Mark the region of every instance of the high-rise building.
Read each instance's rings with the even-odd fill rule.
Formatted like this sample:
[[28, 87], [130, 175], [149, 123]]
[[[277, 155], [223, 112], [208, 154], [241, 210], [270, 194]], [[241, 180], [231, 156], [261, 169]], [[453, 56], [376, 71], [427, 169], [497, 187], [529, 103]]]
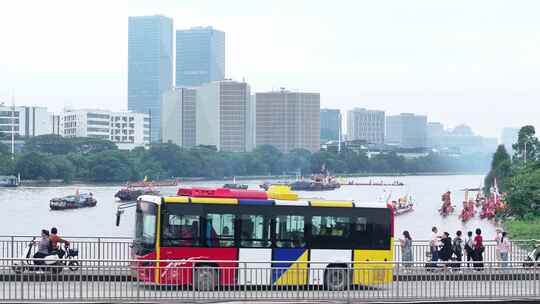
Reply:
[[306, 149], [313, 152], [320, 150], [320, 93], [308, 93], [292, 92], [285, 90], [255, 94], [256, 104], [256, 145], [273, 145], [281, 151], [286, 152], [296, 149]]
[[321, 141], [325, 142], [330, 141], [337, 141], [341, 134], [341, 129], [342, 119], [341, 114], [339, 109], [320, 109], [320, 133]]
[[422, 115], [418, 115], [407, 113], [402, 113], [401, 115], [389, 116], [386, 119], [386, 135], [385, 142], [391, 145], [395, 145], [404, 148], [425, 148], [427, 145], [427, 117]]
[[51, 114], [48, 112], [46, 107], [22, 106], [11, 107], [0, 104], [0, 133], [4, 134], [4, 136], [11, 136], [12, 130], [16, 137], [29, 137], [48, 134], [52, 134]]
[[254, 126], [252, 125], [253, 121], [253, 107], [250, 92], [250, 87], [247, 83], [228, 80], [222, 80], [205, 84], [197, 88], [196, 109], [196, 144], [215, 146], [219, 151], [236, 152], [244, 152], [251, 151], [254, 145], [253, 138]]
[[356, 109], [349, 110], [347, 114], [347, 140], [364, 140], [369, 143], [376, 144], [384, 144], [385, 136], [385, 112], [378, 110], [369, 110], [362, 108], [354, 108]]
[[128, 109], [135, 112], [144, 113], [150, 113], [151, 117], [151, 141], [156, 142], [160, 140], [160, 116], [161, 112], [160, 107], [162, 93], [172, 88], [173, 74], [173, 23], [172, 19], [159, 15], [145, 16], [129, 17], [128, 38]]
[[214, 81], [219, 81], [224, 79], [225, 71], [225, 33], [210, 27], [196, 27], [189, 29], [176, 31], [176, 86], [197, 86]]
[[427, 146], [431, 148], [438, 147], [440, 144], [441, 139], [446, 135], [446, 132], [442, 123], [438, 122], [429, 122], [427, 125]]
[[86, 109], [68, 109], [59, 114], [59, 132], [61, 136], [68, 137], [83, 137], [96, 138], [113, 141], [120, 149], [131, 149], [141, 146], [147, 146], [150, 142], [150, 119], [149, 114], [145, 113], [123, 112], [113, 112], [108, 110]]
[[514, 151], [513, 148], [513, 144], [517, 143], [520, 129], [518, 128], [503, 128], [501, 136], [501, 144], [503, 144], [510, 155], [513, 155]]
[[196, 145], [196, 88], [177, 87], [172, 90], [168, 91], [163, 94], [161, 108], [161, 141], [165, 143], [170, 142], [185, 147], [191, 147]]

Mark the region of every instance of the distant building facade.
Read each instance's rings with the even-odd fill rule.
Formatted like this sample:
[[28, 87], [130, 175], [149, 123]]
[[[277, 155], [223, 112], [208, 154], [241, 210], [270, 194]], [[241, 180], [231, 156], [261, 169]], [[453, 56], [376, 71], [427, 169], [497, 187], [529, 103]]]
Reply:
[[51, 119], [52, 115], [48, 111], [46, 107], [24, 106], [19, 106], [13, 107], [0, 104], [0, 133], [11, 136], [12, 132], [18, 137], [31, 137], [40, 135], [51, 134], [52, 132], [52, 124]]
[[520, 129], [518, 128], [503, 128], [501, 136], [501, 144], [503, 144], [510, 155], [514, 155], [513, 144], [517, 143]]
[[256, 107], [256, 145], [270, 145], [274, 146], [283, 152], [288, 152], [295, 149], [306, 149], [312, 152], [320, 151], [320, 93], [308, 93], [292, 92], [285, 90], [271, 92], [259, 93], [255, 93]]
[[446, 131], [441, 123], [431, 122], [428, 125], [428, 133], [427, 140], [429, 148], [447, 152], [463, 154], [478, 153], [493, 153], [497, 146], [498, 139], [479, 136], [474, 134], [473, 130], [468, 125], [459, 125], [454, 128]]
[[347, 139], [351, 141], [360, 140], [364, 140], [368, 143], [377, 144], [384, 144], [385, 138], [385, 112], [378, 110], [369, 110], [362, 108], [355, 108], [347, 112]]
[[334, 141], [339, 139], [341, 135], [341, 128], [342, 120], [341, 113], [339, 109], [320, 109], [320, 136], [322, 141], [325, 142], [330, 141]]
[[147, 113], [121, 112], [114, 112], [106, 110], [82, 109], [69, 109], [62, 112], [58, 115], [60, 135], [66, 137], [83, 137], [96, 138], [113, 141], [120, 149], [132, 149], [136, 147], [149, 145], [150, 141], [150, 117]]
[[196, 145], [196, 88], [191, 88], [178, 87], [163, 94], [161, 108], [161, 141], [165, 143], [170, 142], [185, 147], [191, 147]]
[[172, 88], [173, 74], [173, 23], [172, 19], [159, 15], [153, 16], [145, 16], [129, 17], [128, 32], [128, 109], [135, 112], [151, 114], [151, 139], [154, 143], [160, 140], [160, 113], [161, 97], [162, 93]]
[[401, 115], [389, 116], [386, 119], [386, 135], [385, 142], [391, 145], [395, 145], [402, 148], [425, 148], [427, 145], [427, 117], [422, 115], [418, 115], [407, 113], [402, 113]]
[[176, 31], [176, 86], [199, 86], [206, 83], [223, 80], [225, 75], [225, 33], [210, 27], [195, 27], [190, 29]]
[[254, 107], [251, 100], [250, 87], [247, 83], [228, 80], [222, 80], [205, 84], [197, 88], [196, 109], [196, 144], [215, 146], [219, 151], [236, 152], [247, 152], [252, 150], [254, 146], [254, 132], [253, 117]]

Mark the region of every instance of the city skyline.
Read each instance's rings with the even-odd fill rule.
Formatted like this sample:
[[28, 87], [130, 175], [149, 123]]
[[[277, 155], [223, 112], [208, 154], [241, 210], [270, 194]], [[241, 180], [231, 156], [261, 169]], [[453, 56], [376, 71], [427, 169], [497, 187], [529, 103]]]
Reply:
[[[6, 48], [0, 50], [0, 93], [8, 103], [13, 88], [18, 105], [46, 106], [57, 112], [66, 106], [81, 108], [95, 107], [116, 110], [127, 108], [127, 16], [163, 14], [174, 19], [176, 29], [210, 25], [227, 33], [227, 77], [239, 80], [245, 77], [254, 92], [262, 92], [281, 87], [302, 91], [316, 91], [321, 93], [321, 108], [338, 108], [344, 113], [355, 106], [384, 110], [390, 115], [408, 112], [427, 115], [430, 121], [439, 121], [450, 127], [467, 123], [480, 135], [498, 137], [504, 127], [520, 127], [526, 124], [539, 125], [535, 115], [540, 88], [539, 84], [540, 44], [536, 36], [540, 26], [533, 13], [538, 3], [530, 2], [517, 4], [507, 1], [480, 1], [467, 4], [467, 11], [460, 9], [464, 3], [447, 4], [443, 7], [418, 1], [386, 7], [382, 4], [345, 2], [346, 10], [327, 7], [318, 2], [287, 3], [288, 10], [283, 10], [284, 2], [263, 3], [257, 6], [246, 2], [243, 12], [233, 12], [223, 4], [200, 1], [183, 1], [181, 5], [171, 1], [145, 3], [138, 1], [111, 3], [99, 1], [82, 5], [59, 1], [54, 4], [35, 3], [35, 10], [29, 12], [24, 4], [11, 3], [0, 10], [0, 28], [18, 30], [2, 31]], [[23, 15], [39, 22], [39, 29], [23, 23]], [[40, 52], [31, 52], [33, 43], [40, 43]], [[99, 14], [101, 23], [90, 22], [91, 16]], [[37, 39], [18, 39], [19, 35], [32, 35]], [[370, 32], [373, 27], [381, 27], [377, 35]], [[55, 4], [65, 9], [54, 14]], [[43, 11], [51, 11], [52, 15], [41, 16]], [[359, 39], [347, 39], [353, 32]], [[69, 34], [70, 42], [64, 41]]]

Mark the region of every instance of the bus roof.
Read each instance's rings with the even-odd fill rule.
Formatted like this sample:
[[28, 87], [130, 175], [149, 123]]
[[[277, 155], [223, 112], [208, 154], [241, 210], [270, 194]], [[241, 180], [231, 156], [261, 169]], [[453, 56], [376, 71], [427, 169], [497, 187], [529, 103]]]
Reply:
[[165, 196], [143, 195], [138, 198], [138, 200], [154, 203], [158, 205], [162, 204], [209, 204], [232, 205], [282, 206], [300, 206], [323, 207], [363, 208], [388, 208], [387, 204], [383, 202], [363, 202], [335, 200], [310, 199], [289, 201], [285, 200], [246, 199], [226, 198], [199, 197], [177, 196]]

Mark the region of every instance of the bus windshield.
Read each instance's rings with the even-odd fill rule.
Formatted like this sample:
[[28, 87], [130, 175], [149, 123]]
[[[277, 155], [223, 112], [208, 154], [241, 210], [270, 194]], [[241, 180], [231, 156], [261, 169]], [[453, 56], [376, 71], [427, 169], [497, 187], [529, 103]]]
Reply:
[[136, 248], [136, 254], [140, 255], [143, 254], [149, 250], [151, 251], [154, 247], [156, 239], [156, 228], [157, 206], [152, 203], [142, 201], [137, 205], [136, 216], [135, 240]]

